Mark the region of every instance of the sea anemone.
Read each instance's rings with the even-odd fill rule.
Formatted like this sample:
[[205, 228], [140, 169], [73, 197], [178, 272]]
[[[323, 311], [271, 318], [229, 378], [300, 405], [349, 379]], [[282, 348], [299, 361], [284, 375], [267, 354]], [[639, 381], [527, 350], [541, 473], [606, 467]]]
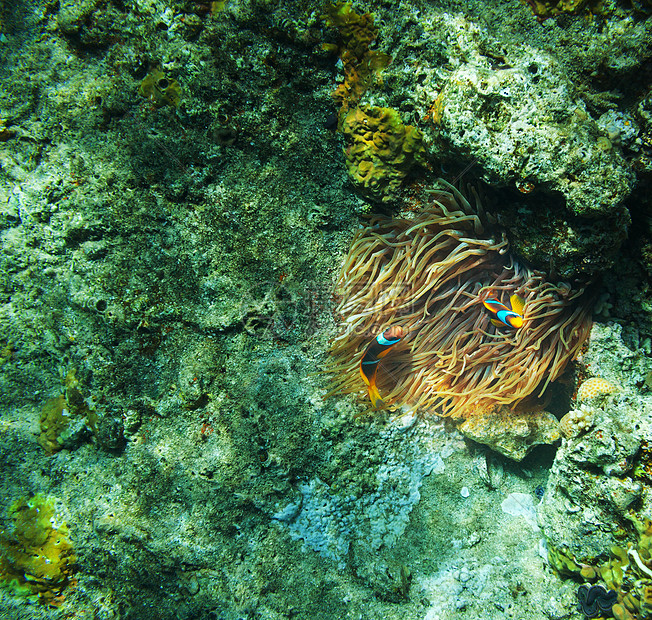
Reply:
[[[432, 206], [412, 219], [397, 219], [376, 215], [356, 235], [340, 273], [336, 289], [341, 298], [337, 311], [344, 327], [332, 345], [330, 369], [334, 372], [334, 393], [358, 392], [365, 388], [357, 368], [365, 348], [376, 335], [391, 326], [400, 325], [407, 335], [383, 361], [376, 380], [384, 402], [393, 408], [403, 407], [462, 419], [504, 405], [516, 407], [531, 396], [541, 397], [549, 383], [559, 376], [587, 338], [590, 328], [590, 301], [584, 287], [548, 282], [543, 274], [518, 262], [510, 253], [504, 233], [488, 232], [489, 217], [484, 213], [476, 191], [472, 191], [474, 206], [453, 186], [440, 179]], [[494, 326], [482, 302], [492, 297], [504, 303], [515, 293], [524, 299], [523, 324], [519, 329]]]

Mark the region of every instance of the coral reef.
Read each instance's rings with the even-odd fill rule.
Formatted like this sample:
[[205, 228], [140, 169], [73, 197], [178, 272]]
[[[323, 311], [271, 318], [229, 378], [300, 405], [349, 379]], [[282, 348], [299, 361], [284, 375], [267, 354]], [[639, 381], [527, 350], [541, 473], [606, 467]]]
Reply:
[[[573, 215], [592, 218], [611, 217], [617, 224], [611, 233], [622, 238], [624, 226], [629, 222], [621, 204], [633, 187], [633, 177], [621, 154], [615, 150], [604, 151], [597, 148], [598, 127], [580, 113], [584, 107], [570, 95], [571, 85], [558, 76], [553, 59], [534, 53], [527, 66], [518, 66], [506, 71], [497, 71], [487, 66], [487, 60], [477, 66], [466, 64], [454, 71], [435, 96], [443, 100], [440, 123], [430, 131], [423, 131], [433, 142], [434, 153], [447, 152], [447, 159], [454, 152], [475, 161], [484, 169], [487, 180], [511, 181], [516, 187], [525, 182], [563, 195], [568, 209]], [[606, 169], [610, 171], [606, 177], [600, 173]]]
[[[385, 97], [386, 104], [408, 114], [409, 122], [418, 117], [431, 162], [439, 161], [450, 174], [484, 179], [494, 187], [505, 187], [505, 192], [497, 192], [492, 208], [501, 214], [501, 221], [508, 230], [513, 250], [541, 270], [552, 270], [564, 279], [602, 273], [614, 264], [617, 251], [626, 237], [630, 219], [626, 203], [637, 181], [625, 146], [616, 145], [604, 151], [602, 142], [609, 139], [596, 120], [602, 115], [621, 106], [604, 93], [607, 88], [617, 91], [630, 82], [625, 75], [637, 75], [645, 62], [636, 51], [650, 46], [652, 32], [636, 20], [620, 20], [580, 28], [581, 18], [576, 18], [572, 36], [552, 21], [531, 30], [531, 36], [517, 45], [509, 34], [500, 35], [502, 19], [491, 20], [495, 29], [484, 29], [469, 15], [433, 9], [422, 32], [392, 39], [393, 64], [384, 72], [393, 94]], [[566, 35], [592, 41], [584, 52], [573, 46], [560, 55]], [[644, 79], [628, 88], [629, 101], [639, 101], [640, 90], [647, 89]], [[410, 15], [405, 15], [396, 32], [410, 31]], [[579, 68], [605, 66], [600, 78]]]
[[[617, 400], [612, 398], [604, 406], [593, 411], [592, 426], [583, 434], [576, 434], [564, 439], [557, 455], [539, 512], [547, 536], [555, 547], [567, 547], [572, 555], [585, 561], [600, 555], [617, 542], [614, 537], [624, 513], [647, 493], [641, 483], [626, 476], [632, 469], [635, 457], [641, 445], [642, 436], [634, 417], [630, 413], [632, 402], [626, 399]], [[601, 474], [593, 477], [582, 475], [588, 467], [592, 467]], [[593, 502], [593, 497], [601, 497], [600, 503]]]
[[[426, 476], [432, 473], [442, 474], [445, 466], [439, 450], [420, 450], [432, 442], [440, 434], [437, 429], [427, 430], [423, 428], [415, 438], [415, 447], [402, 446], [399, 451], [389, 449], [375, 475], [374, 493], [364, 493], [355, 501], [351, 501], [352, 486], [338, 484], [338, 489], [333, 489], [317, 478], [300, 485], [298, 500], [282, 508], [272, 518], [287, 525], [291, 537], [296, 540], [302, 540], [305, 546], [318, 552], [324, 557], [335, 560], [343, 569], [351, 545], [360, 544], [362, 540], [371, 553], [377, 551], [382, 547], [392, 548], [403, 534], [408, 524], [411, 511], [420, 499], [420, 488]], [[382, 433], [383, 439], [390, 441], [402, 432], [394, 427]], [[402, 463], [407, 457], [412, 465], [408, 468]]]
[[[507, 240], [487, 234], [476, 212], [457, 190], [445, 183], [430, 208], [412, 220], [375, 217], [355, 238], [339, 277], [337, 290], [342, 298], [337, 310], [345, 325], [332, 347], [334, 391], [357, 392], [361, 386], [357, 370], [363, 345], [391, 325], [400, 325], [407, 334], [379, 367], [378, 380], [381, 396], [395, 407], [411, 407], [438, 414], [466, 418], [505, 405], [517, 405], [534, 393], [540, 397], [549, 383], [557, 378], [585, 341], [590, 325], [590, 297], [566, 284], [552, 285], [541, 273], [528, 270], [509, 255]], [[493, 327], [482, 302], [489, 296], [519, 294], [525, 298], [524, 326], [516, 331]]]
[[[610, 547], [633, 548], [647, 566], [635, 526], [623, 514], [649, 505], [652, 463], [643, 397], [650, 397], [650, 172], [652, 99], [649, 95], [650, 22], [644, 11], [632, 16], [627, 2], [602, 21], [567, 14], [538, 23], [522, 0], [317, 5], [303, 0], [190, 1], [4, 0], [0, 45], [0, 492], [9, 505], [19, 497], [57, 497], [52, 528], [74, 540], [74, 560], [32, 582], [26, 572], [58, 566], [29, 564], [53, 543], [25, 557], [14, 529], [31, 530], [18, 514], [34, 515], [27, 499], [18, 513], [0, 515], [2, 570], [15, 576], [0, 589], [1, 620], [60, 618], [143, 620], [382, 618], [386, 620], [490, 620], [576, 617], [578, 583], [560, 581], [543, 562], [535, 510], [543, 494], [551, 558], [558, 539], [583, 571], [608, 561]], [[418, 225], [430, 202], [424, 190], [438, 176], [476, 187], [497, 225], [477, 234], [470, 221], [456, 226], [458, 247], [492, 255], [492, 269], [525, 269], [509, 257], [516, 251], [555, 283], [604, 272], [599, 318], [589, 350], [546, 393], [551, 402], [525, 402], [505, 415], [515, 422], [511, 439], [486, 426], [487, 446], [463, 437], [450, 421], [402, 410], [363, 417], [356, 398], [324, 399], [323, 365], [340, 317], [333, 317], [333, 280], [371, 202], [392, 220]], [[348, 112], [381, 108], [422, 136], [415, 164], [390, 203], [356, 190], [344, 166], [342, 124]], [[555, 447], [544, 446], [517, 463], [497, 452], [505, 439], [516, 452], [544, 434], [528, 424], [579, 408], [594, 411], [593, 424], [562, 443], [562, 453], [576, 455], [575, 467], [559, 464], [572, 497], [547, 484]], [[603, 377], [621, 390], [580, 404], [571, 401], [574, 387], [576, 377]], [[490, 314], [473, 305], [493, 343], [524, 339], [529, 314], [546, 312], [529, 298], [524, 326], [515, 332], [488, 324]], [[169, 105], [151, 73], [154, 67], [183, 90], [178, 105]], [[510, 253], [492, 252], [477, 241], [502, 243], [501, 229], [509, 236]], [[356, 353], [349, 357], [346, 377], [357, 378]], [[457, 283], [453, 264], [442, 294]], [[76, 384], [65, 385], [69, 369], [76, 369]], [[623, 248], [629, 213], [635, 223]], [[494, 295], [508, 304], [507, 289]], [[379, 234], [390, 219], [379, 218]]]
[[347, 144], [344, 150], [347, 169], [352, 180], [365, 196], [375, 201], [387, 202], [395, 198], [402, 181], [415, 163], [423, 163], [425, 151], [421, 133], [413, 126], [403, 124], [399, 114], [393, 109], [363, 106], [352, 109], [343, 116], [340, 129]]
[[39, 493], [30, 499], [22, 498], [13, 503], [7, 511], [12, 524], [11, 528], [0, 530], [0, 585], [19, 595], [34, 597], [42, 604], [57, 605], [61, 603], [63, 590], [70, 584], [76, 559], [74, 555], [67, 526], [56, 512], [53, 500]]
[[649, 397], [639, 395], [636, 382], [650, 370], [651, 362], [643, 354], [628, 352], [623, 344], [618, 326], [595, 325], [587, 349], [582, 356], [582, 363], [589, 367], [598, 366], [609, 381], [595, 377], [586, 380], [578, 392], [578, 408], [565, 416], [561, 423], [564, 439], [555, 459], [546, 491], [539, 508], [539, 518], [548, 543], [548, 558], [551, 566], [561, 574], [593, 583], [597, 581], [615, 592], [617, 599], [610, 608], [614, 618], [631, 620], [649, 617], [649, 593], [652, 586], [652, 566], [649, 549], [652, 533], [649, 509], [652, 487], [647, 473], [650, 459], [647, 446], [651, 436], [652, 406]]

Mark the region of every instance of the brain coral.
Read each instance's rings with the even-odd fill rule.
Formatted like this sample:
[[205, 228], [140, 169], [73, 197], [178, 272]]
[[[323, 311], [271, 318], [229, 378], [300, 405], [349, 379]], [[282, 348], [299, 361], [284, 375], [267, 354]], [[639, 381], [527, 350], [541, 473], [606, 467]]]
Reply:
[[598, 377], [591, 377], [583, 382], [578, 388], [576, 400], [579, 402], [587, 401], [596, 397], [606, 395], [614, 392], [619, 388], [605, 379]]

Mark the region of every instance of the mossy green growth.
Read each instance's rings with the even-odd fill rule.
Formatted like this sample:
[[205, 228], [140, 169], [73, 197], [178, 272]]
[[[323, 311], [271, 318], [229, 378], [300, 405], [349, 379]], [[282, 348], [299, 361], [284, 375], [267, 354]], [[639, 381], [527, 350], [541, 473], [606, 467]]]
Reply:
[[40, 493], [30, 499], [20, 498], [9, 507], [8, 514], [12, 526], [6, 529], [0, 530], [0, 586], [7, 588], [15, 595], [29, 596], [44, 604], [55, 605], [61, 601], [61, 593], [70, 582], [74, 567], [75, 559], [67, 525], [58, 519], [53, 500]]
[[[13, 357], [13, 346], [7, 341], [0, 341], [0, 368]], [[0, 119], [0, 141], [2, 138], [2, 122]]]
[[182, 91], [178, 82], [164, 74], [160, 69], [154, 68], [143, 80], [139, 88], [139, 93], [146, 98], [157, 108], [168, 106], [177, 108], [181, 100]]
[[390, 108], [360, 106], [349, 111], [343, 118], [340, 129], [348, 145], [344, 150], [348, 174], [363, 194], [375, 201], [388, 202], [394, 198], [404, 178], [415, 163], [423, 164], [425, 160], [425, 149], [421, 132], [411, 125], [404, 125], [398, 112]]
[[91, 431], [95, 431], [96, 418], [95, 413], [88, 406], [81, 390], [80, 382], [74, 369], [67, 373], [64, 383], [64, 394], [48, 399], [41, 410], [40, 423], [41, 432], [37, 441], [49, 455], [62, 449], [70, 439]]
[[604, 15], [607, 10], [608, 3], [603, 2], [603, 0], [525, 0], [539, 20], [540, 21], [563, 14], [570, 14], [575, 15], [583, 12], [594, 15]]

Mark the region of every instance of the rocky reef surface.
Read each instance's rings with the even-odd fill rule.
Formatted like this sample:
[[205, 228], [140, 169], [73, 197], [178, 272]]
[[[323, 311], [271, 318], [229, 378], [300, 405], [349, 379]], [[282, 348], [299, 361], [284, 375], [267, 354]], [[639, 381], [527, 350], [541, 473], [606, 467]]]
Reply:
[[[0, 3], [0, 490], [0, 611], [3, 618], [152, 619], [467, 619], [519, 618], [579, 620], [578, 585], [606, 583], [630, 617], [646, 617], [651, 478], [651, 440], [650, 180], [652, 151], [651, 20], [647, 3], [537, 5], [537, 16], [519, 0], [336, 4], [327, 9], [310, 2], [143, 0], [21, 1]], [[321, 373], [334, 330], [333, 281], [363, 214], [406, 213], [423, 208], [427, 189], [438, 176], [480, 187], [483, 202], [518, 254], [554, 278], [596, 278], [596, 323], [587, 349], [558, 389], [549, 415], [479, 425], [476, 443], [436, 416], [364, 416], [365, 394], [325, 398], [329, 379]], [[594, 393], [575, 394], [591, 377], [605, 380]], [[381, 118], [371, 135], [362, 125]], [[631, 588], [622, 571], [641, 582]]]

